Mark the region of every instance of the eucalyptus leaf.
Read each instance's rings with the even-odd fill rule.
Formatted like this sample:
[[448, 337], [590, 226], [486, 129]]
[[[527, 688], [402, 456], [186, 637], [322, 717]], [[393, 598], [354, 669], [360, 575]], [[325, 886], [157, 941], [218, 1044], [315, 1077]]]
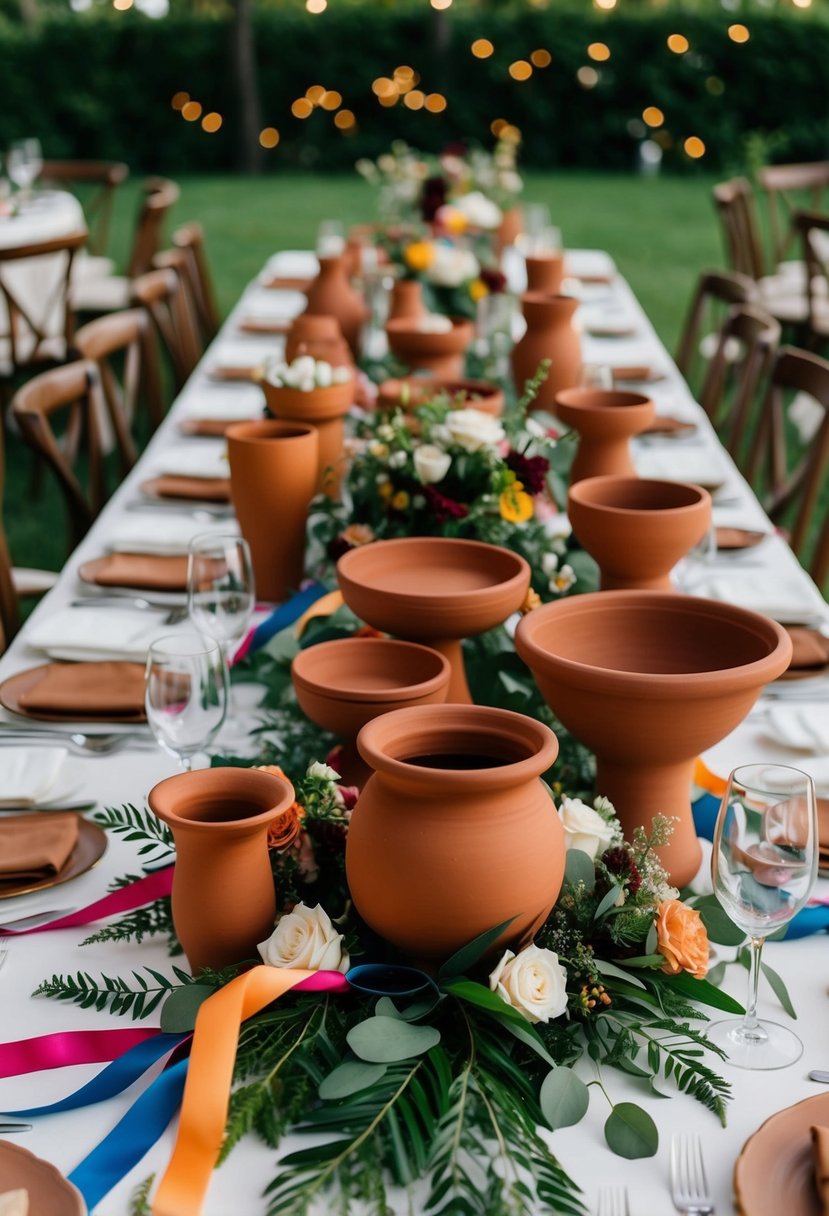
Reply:
[[548, 1073], [542, 1084], [539, 1096], [540, 1107], [549, 1126], [553, 1130], [574, 1125], [581, 1121], [587, 1111], [589, 1103], [589, 1090], [585, 1083], [570, 1068], [559, 1066]]
[[556, 1062], [549, 1053], [532, 1025], [521, 1017], [517, 1019], [504, 1017], [495, 1013], [495, 1017], [508, 1032], [531, 1049], [546, 1063], [552, 1067], [556, 1067]]
[[395, 1018], [382, 1016], [373, 1016], [354, 1026], [346, 1036], [348, 1044], [359, 1059], [372, 1063], [388, 1063], [400, 1061], [423, 1055], [440, 1042], [440, 1032], [434, 1027], [413, 1025]]
[[598, 921], [611, 909], [615, 906], [621, 891], [621, 886], [614, 884], [601, 900], [594, 913], [593, 921]]
[[593, 961], [598, 972], [603, 975], [620, 979], [645, 990], [645, 984], [635, 976], [630, 974], [624, 970], [624, 968], [610, 961], [595, 958]]
[[781, 976], [766, 963], [762, 961], [761, 969], [778, 999], [785, 1010], [791, 1018], [797, 1020], [797, 1014], [786, 986]]
[[398, 1007], [390, 997], [386, 996], [379, 998], [375, 1004], [374, 1011], [376, 1015], [392, 1017], [407, 1022], [413, 1022], [425, 1016], [433, 1010], [441, 999], [437, 993], [414, 1001], [402, 1008]]
[[645, 942], [645, 954], [653, 954], [657, 952], [658, 940], [658, 932], [655, 924], [651, 924]]
[[674, 989], [693, 1000], [720, 1010], [739, 1015], [745, 1012], [743, 1006], [737, 1001], [726, 993], [715, 987], [706, 980], [698, 980], [686, 972], [681, 972], [676, 975], [659, 974], [658, 982]]
[[591, 892], [595, 885], [595, 870], [593, 860], [583, 851], [576, 848], [569, 848], [565, 855], [565, 865], [564, 884], [574, 887], [583, 884], [586, 891]]
[[345, 1098], [370, 1087], [382, 1078], [387, 1070], [387, 1065], [380, 1063], [368, 1063], [361, 1060], [350, 1060], [341, 1064], [323, 1079], [319, 1087], [319, 1096], [324, 1100], [336, 1100]]
[[609, 1146], [617, 1155], [629, 1159], [636, 1159], [654, 1156], [658, 1150], [659, 1140], [657, 1127], [650, 1115], [635, 1103], [616, 1103], [604, 1126], [605, 1137]]
[[746, 940], [746, 934], [728, 916], [716, 900], [713, 904], [698, 907], [700, 915], [710, 941], [718, 944], [730, 946], [739, 946]]
[[160, 1015], [160, 1026], [163, 1033], [187, 1033], [194, 1029], [197, 1012], [200, 1007], [216, 990], [214, 986], [201, 984], [189, 984], [173, 990], [164, 1002]]
[[462, 947], [445, 962], [438, 971], [438, 978], [439, 982], [465, 974], [487, 951], [517, 917], [513, 916], [481, 934]]

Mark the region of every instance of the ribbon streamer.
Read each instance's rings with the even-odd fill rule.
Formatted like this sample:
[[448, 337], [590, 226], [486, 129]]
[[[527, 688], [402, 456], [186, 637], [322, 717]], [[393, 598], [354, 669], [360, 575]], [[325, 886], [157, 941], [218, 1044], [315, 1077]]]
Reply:
[[294, 623], [319, 599], [327, 593], [328, 589], [323, 584], [315, 582], [293, 596], [287, 601], [279, 606], [247, 636], [234, 657], [234, 665], [249, 654], [254, 653], [262, 647], [274, 636]]
[[159, 1032], [156, 1028], [131, 1027], [126, 1029], [92, 1030], [57, 1033], [0, 1044], [0, 1077], [4, 1078], [72, 1065], [112, 1061], [144, 1041], [157, 1036]]
[[93, 903], [70, 914], [49, 922], [26, 929], [0, 928], [0, 935], [21, 936], [33, 933], [84, 926], [102, 919], [132, 910], [171, 894], [174, 866], [170, 865], [150, 873], [130, 885], [109, 893]]

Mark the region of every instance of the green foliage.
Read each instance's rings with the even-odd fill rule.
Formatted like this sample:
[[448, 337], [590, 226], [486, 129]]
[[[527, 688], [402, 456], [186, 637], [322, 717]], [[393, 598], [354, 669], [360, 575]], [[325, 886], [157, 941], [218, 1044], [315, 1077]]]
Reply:
[[112, 977], [102, 974], [98, 980], [88, 973], [79, 971], [72, 975], [54, 975], [39, 985], [33, 994], [71, 1002], [83, 1008], [94, 1008], [99, 1012], [107, 1009], [110, 1013], [124, 1015], [129, 1013], [133, 1021], [146, 1018], [174, 991], [193, 982], [190, 974], [173, 965], [175, 980], [149, 967], [142, 968], [154, 983], [148, 982], [140, 972], [133, 970], [134, 988], [122, 977]]
[[155, 1179], [155, 1174], [151, 1174], [134, 1188], [129, 1201], [129, 1216], [152, 1216], [152, 1211], [150, 1199], [150, 1195]]
[[659, 1139], [657, 1129], [652, 1119], [643, 1109], [632, 1103], [620, 1103], [615, 1105], [605, 1124], [605, 1137], [609, 1145], [617, 1155], [631, 1159], [654, 1156], [657, 1152]]
[[127, 842], [140, 844], [137, 853], [146, 869], [148, 865], [153, 869], [171, 863], [174, 857], [172, 830], [149, 810], [140, 810], [131, 804], [125, 804], [118, 808], [106, 808], [93, 816], [94, 820], [106, 830], [122, 836]]

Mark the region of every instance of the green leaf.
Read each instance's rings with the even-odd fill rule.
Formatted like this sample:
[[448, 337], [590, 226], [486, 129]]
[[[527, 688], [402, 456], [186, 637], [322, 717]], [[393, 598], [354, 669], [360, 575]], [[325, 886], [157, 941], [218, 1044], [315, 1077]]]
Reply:
[[735, 925], [716, 899], [713, 896], [714, 902], [710, 904], [696, 905], [710, 941], [718, 944], [730, 946], [739, 946], [746, 940], [746, 933]]
[[597, 907], [593, 917], [594, 921], [600, 920], [610, 909], [614, 907], [619, 896], [621, 889], [618, 885], [613, 885], [602, 899]]
[[592, 892], [595, 885], [595, 871], [594, 864], [590, 857], [584, 851], [574, 848], [569, 848], [565, 855], [565, 866], [564, 883], [572, 888], [582, 883], [586, 891]]
[[387, 1070], [386, 1065], [381, 1063], [373, 1064], [358, 1060], [349, 1060], [340, 1065], [324, 1078], [319, 1087], [319, 1096], [324, 1100], [336, 1100], [348, 1097], [372, 1086], [384, 1076]]
[[444, 986], [444, 991], [448, 994], [472, 1004], [498, 1016], [527, 1025], [527, 1021], [521, 1013], [506, 1002], [498, 993], [494, 992], [480, 984], [470, 980], [454, 980]]
[[[745, 1011], [741, 1004], [726, 993], [716, 988], [706, 980], [698, 980], [685, 971], [673, 976], [662, 973], [658, 973], [658, 982], [667, 986], [698, 1002], [726, 1012], [742, 1015]], [[656, 974], [652, 978], [657, 979]]]
[[163, 1004], [160, 1017], [161, 1030], [166, 1033], [186, 1033], [194, 1029], [197, 1012], [200, 1007], [216, 990], [213, 986], [198, 984], [189, 984], [181, 988], [172, 991]]
[[645, 942], [645, 954], [653, 954], [657, 952], [658, 940], [658, 932], [655, 924], [651, 924]]
[[637, 986], [645, 990], [645, 986], [643, 982], [633, 975], [628, 974], [623, 967], [612, 962], [596, 958], [594, 961], [596, 968], [600, 974], [623, 980], [630, 984]]
[[721, 984], [726, 972], [726, 963], [721, 961], [708, 971], [707, 981], [717, 988]]
[[487, 951], [517, 917], [513, 916], [500, 924], [484, 932], [462, 947], [443, 964], [438, 971], [438, 982], [465, 974]]
[[570, 1068], [556, 1067], [545, 1077], [540, 1090], [539, 1101], [543, 1114], [550, 1128], [554, 1130], [574, 1125], [581, 1121], [587, 1111], [589, 1103], [589, 1091], [586, 1085]]
[[556, 1062], [549, 1053], [532, 1025], [522, 1018], [516, 1019], [509, 1017], [504, 1017], [499, 1014], [494, 1014], [495, 1019], [512, 1035], [531, 1049], [551, 1067], [556, 1067]]
[[797, 1020], [797, 1014], [792, 1002], [786, 986], [781, 976], [766, 963], [762, 961], [761, 969], [778, 999], [785, 1010], [791, 1018]]
[[411, 1025], [395, 1018], [374, 1015], [353, 1027], [346, 1036], [349, 1046], [360, 1059], [373, 1063], [388, 1063], [405, 1060], [424, 1054], [440, 1042], [440, 1032], [434, 1027]]
[[617, 1155], [629, 1159], [635, 1159], [654, 1156], [658, 1150], [659, 1138], [655, 1123], [648, 1113], [633, 1103], [620, 1103], [615, 1105], [605, 1124], [604, 1132], [608, 1145]]

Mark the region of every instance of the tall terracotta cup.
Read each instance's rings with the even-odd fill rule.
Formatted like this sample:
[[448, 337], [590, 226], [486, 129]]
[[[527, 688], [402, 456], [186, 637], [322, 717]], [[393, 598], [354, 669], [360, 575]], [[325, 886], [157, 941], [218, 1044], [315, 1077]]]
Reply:
[[318, 360], [323, 360], [334, 366], [353, 366], [353, 359], [336, 317], [304, 313], [296, 317], [292, 322], [286, 337], [285, 360], [289, 363], [299, 355], [309, 355]]
[[360, 356], [360, 339], [362, 327], [368, 315], [368, 309], [364, 301], [351, 285], [348, 275], [348, 256], [344, 254], [319, 257], [319, 274], [310, 285], [306, 293], [308, 302], [306, 312], [310, 314], [319, 314], [336, 317], [345, 338], [355, 358]]
[[304, 391], [299, 389], [271, 384], [266, 380], [261, 381], [269, 413], [284, 422], [313, 426], [317, 434], [318, 444], [317, 459], [318, 469], [317, 490], [333, 498], [339, 497], [339, 489], [345, 462], [344, 439], [344, 420], [355, 399], [355, 380]]
[[527, 292], [539, 292], [551, 294], [560, 294], [564, 273], [564, 256], [562, 252], [543, 254], [527, 255], [525, 259], [527, 275]]
[[422, 297], [422, 286], [418, 280], [406, 280], [400, 279], [393, 284], [388, 319], [396, 319], [400, 318], [417, 319], [425, 315], [427, 310]]
[[307, 511], [318, 480], [318, 440], [316, 431], [310, 426], [276, 421], [237, 423], [226, 432], [231, 476], [231, 496], [242, 534], [250, 545], [258, 595], [263, 599], [278, 602], [299, 587], [304, 571], [305, 542]]
[[580, 337], [572, 322], [579, 302], [573, 297], [538, 292], [528, 292], [521, 296], [523, 314], [527, 324], [526, 331], [512, 351], [512, 367], [516, 390], [519, 395], [523, 394], [526, 382], [534, 377], [542, 361], [548, 358], [552, 364], [533, 404], [534, 408], [552, 410], [558, 393], [579, 383], [582, 366]]

